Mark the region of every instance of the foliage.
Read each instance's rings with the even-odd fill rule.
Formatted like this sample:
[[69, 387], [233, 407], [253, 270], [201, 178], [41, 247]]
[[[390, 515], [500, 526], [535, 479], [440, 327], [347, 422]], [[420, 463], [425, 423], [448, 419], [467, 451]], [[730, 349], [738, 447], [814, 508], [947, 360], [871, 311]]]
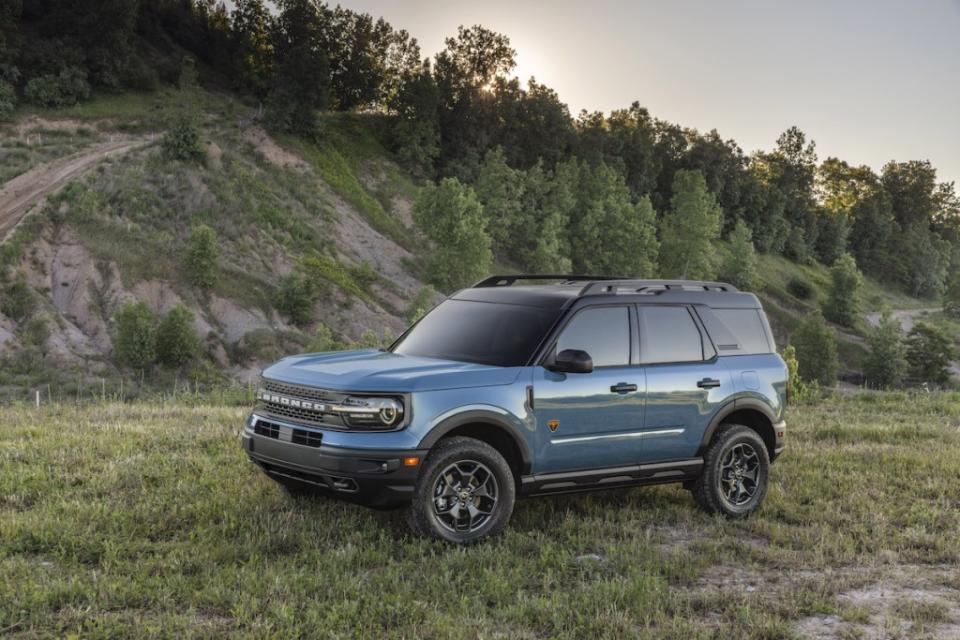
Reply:
[[318, 293], [316, 289], [304, 275], [296, 273], [291, 273], [280, 278], [277, 288], [274, 294], [273, 301], [275, 308], [295, 325], [304, 326], [310, 323], [313, 318], [313, 306]]
[[829, 297], [825, 307], [825, 315], [830, 320], [846, 327], [853, 327], [858, 320], [860, 309], [860, 298], [863, 280], [854, 258], [849, 254], [845, 254], [836, 260], [831, 270], [831, 287]]
[[405, 316], [409, 324], [415, 323], [433, 307], [438, 294], [432, 286], [428, 285], [421, 288], [414, 297], [407, 309]]
[[434, 245], [426, 260], [426, 270], [429, 281], [443, 291], [448, 291], [469, 285], [487, 273], [492, 260], [490, 237], [485, 230], [486, 222], [482, 207], [471, 187], [464, 185], [455, 178], [448, 178], [435, 185], [427, 185], [421, 191], [413, 207], [414, 220]]
[[37, 302], [24, 274], [20, 272], [15, 279], [4, 287], [2, 291], [3, 295], [0, 301], [0, 312], [18, 323], [28, 319], [35, 311]]
[[757, 262], [757, 257], [752, 241], [752, 233], [748, 225], [740, 219], [729, 237], [730, 246], [728, 256], [721, 268], [722, 278], [742, 290], [752, 290], [758, 281]]
[[787, 291], [792, 295], [801, 300], [807, 300], [813, 297], [815, 292], [812, 284], [807, 280], [799, 276], [791, 277], [787, 284]]
[[957, 270], [952, 276], [944, 294], [943, 303], [944, 312], [949, 316], [955, 319], [960, 319], [960, 270]]
[[0, 120], [7, 120], [13, 115], [17, 104], [17, 97], [15, 88], [7, 81], [0, 79]]
[[171, 309], [160, 322], [156, 334], [156, 351], [157, 361], [166, 366], [176, 368], [190, 363], [196, 358], [200, 350], [200, 342], [194, 328], [194, 314], [188, 309], [179, 303]]
[[116, 312], [114, 319], [116, 330], [114, 342], [114, 353], [118, 361], [132, 368], [139, 369], [144, 369], [153, 364], [157, 355], [157, 338], [156, 317], [144, 301], [126, 303]]
[[712, 242], [719, 235], [721, 211], [714, 195], [710, 193], [702, 174], [698, 171], [681, 170], [677, 172], [673, 184], [673, 194], [671, 202], [671, 210], [664, 215], [661, 228], [660, 271], [664, 277], [673, 278], [712, 279], [715, 274], [715, 252]]
[[78, 102], [87, 99], [90, 94], [90, 89], [85, 72], [76, 67], [68, 67], [56, 74], [49, 74], [35, 77], [28, 81], [24, 90], [24, 96], [30, 102], [41, 107], [65, 107], [74, 105]]
[[799, 378], [806, 382], [816, 382], [823, 387], [831, 387], [835, 385], [838, 371], [837, 348], [836, 336], [827, 324], [819, 311], [815, 311], [804, 319], [797, 329], [791, 336], [790, 343], [795, 347], [798, 364], [798, 370]]
[[321, 322], [317, 326], [312, 337], [305, 350], [312, 353], [316, 353], [342, 350], [346, 348], [345, 344], [335, 339], [330, 328]]
[[956, 349], [951, 338], [943, 328], [918, 320], [908, 334], [906, 340], [906, 358], [909, 365], [909, 376], [912, 381], [945, 385], [951, 380], [950, 365], [956, 354]]
[[903, 338], [903, 334], [899, 320], [893, 317], [889, 312], [885, 310], [878, 325], [872, 329], [867, 338], [869, 354], [864, 364], [864, 374], [867, 384], [872, 387], [882, 389], [896, 388], [902, 384], [907, 372], [906, 350]]
[[185, 261], [186, 272], [191, 283], [198, 288], [209, 289], [215, 285], [218, 275], [218, 263], [220, 252], [215, 231], [207, 225], [199, 225], [191, 233], [188, 239]]
[[782, 356], [788, 370], [787, 389], [787, 403], [793, 405], [806, 404], [819, 399], [820, 395], [819, 381], [815, 380], [806, 382], [799, 376], [799, 364], [796, 353], [796, 348], [792, 345], [787, 345]]
[[200, 143], [199, 133], [193, 121], [187, 118], [181, 118], [171, 126], [161, 139], [161, 148], [164, 156], [170, 160], [203, 161], [205, 157], [205, 153]]

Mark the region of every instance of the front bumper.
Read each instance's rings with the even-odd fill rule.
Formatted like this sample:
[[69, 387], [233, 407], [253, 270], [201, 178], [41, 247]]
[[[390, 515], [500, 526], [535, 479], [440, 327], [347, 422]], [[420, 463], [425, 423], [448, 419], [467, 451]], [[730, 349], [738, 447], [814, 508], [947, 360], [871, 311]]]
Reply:
[[786, 428], [785, 421], [781, 420], [781, 421], [773, 425], [775, 437], [775, 446], [773, 455], [770, 459], [771, 462], [777, 458], [778, 458], [785, 448], [785, 442]]
[[[286, 423], [280, 423], [255, 416], [248, 421], [243, 433], [243, 446], [250, 459], [270, 476], [278, 480], [293, 480], [332, 497], [376, 508], [391, 508], [410, 501], [427, 450], [369, 449], [347, 448], [322, 444], [322, 431]], [[415, 466], [404, 466], [404, 458], [417, 457], [421, 463]]]

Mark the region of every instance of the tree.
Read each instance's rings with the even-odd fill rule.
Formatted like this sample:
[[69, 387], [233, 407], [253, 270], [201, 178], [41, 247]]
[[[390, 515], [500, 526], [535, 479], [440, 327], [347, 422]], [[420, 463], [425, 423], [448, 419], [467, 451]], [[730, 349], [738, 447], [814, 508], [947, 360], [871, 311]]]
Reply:
[[200, 343], [193, 326], [194, 314], [181, 304], [176, 304], [165, 316], [160, 322], [156, 335], [156, 349], [157, 359], [161, 364], [171, 367], [181, 367], [193, 361], [197, 356], [200, 349]]
[[576, 161], [568, 161], [557, 165], [553, 171], [547, 171], [540, 162], [526, 172], [523, 205], [525, 215], [530, 221], [528, 229], [524, 233], [524, 242], [520, 249], [519, 258], [524, 267], [531, 273], [568, 273], [572, 269], [568, 228], [572, 214], [577, 205], [576, 198], [579, 171]]
[[948, 383], [951, 377], [950, 364], [956, 356], [956, 351], [952, 340], [945, 330], [937, 326], [922, 321], [915, 324], [906, 337], [906, 358], [909, 365], [909, 376], [914, 381], [944, 385]]
[[203, 161], [206, 155], [200, 144], [199, 134], [193, 121], [188, 118], [181, 118], [164, 134], [161, 140], [161, 148], [165, 157], [172, 160], [190, 160]]
[[279, 312], [285, 316], [294, 324], [300, 326], [307, 326], [313, 318], [313, 306], [317, 296], [317, 291], [308, 279], [301, 274], [291, 273], [280, 278], [277, 289], [274, 294], [273, 301], [274, 305]]
[[427, 173], [439, 152], [440, 135], [439, 128], [439, 91], [431, 71], [429, 61], [425, 61], [421, 67], [407, 72], [403, 77], [398, 90], [390, 99], [388, 103], [389, 109], [397, 116], [390, 139], [391, 148], [401, 160], [420, 173]]
[[487, 273], [492, 262], [491, 241], [487, 232], [483, 209], [472, 188], [461, 183], [456, 178], [447, 178], [436, 184], [429, 184], [421, 189], [413, 208], [414, 221], [435, 246], [426, 259], [426, 271], [430, 282], [442, 290], [448, 291], [469, 285]]
[[857, 321], [860, 307], [860, 293], [863, 283], [863, 279], [854, 259], [850, 254], [843, 254], [834, 264], [831, 269], [831, 287], [829, 297], [825, 309], [827, 318], [845, 327], [854, 327]]
[[519, 257], [519, 249], [528, 243], [527, 236], [538, 233], [523, 207], [524, 191], [526, 186], [524, 173], [509, 167], [505, 162], [503, 149], [499, 147], [487, 152], [474, 187], [477, 197], [482, 205], [488, 224], [487, 229], [492, 241], [493, 250], [498, 255], [514, 260]]
[[826, 387], [832, 387], [836, 382], [838, 367], [836, 338], [834, 333], [827, 325], [819, 309], [806, 317], [791, 337], [791, 343], [795, 348], [799, 366], [798, 371], [800, 378], [806, 382], [816, 381], [820, 385]]
[[867, 342], [869, 353], [864, 364], [864, 372], [866, 383], [872, 387], [881, 389], [894, 388], [900, 386], [907, 372], [906, 350], [903, 339], [903, 334], [899, 320], [892, 317], [889, 311], [884, 311], [879, 324], [867, 335]]
[[273, 17], [263, 0], [234, 0], [234, 9], [231, 15], [231, 39], [234, 52], [237, 77], [236, 84], [247, 87], [259, 96], [264, 95], [268, 86], [271, 63], [270, 39], [273, 26]]
[[704, 279], [713, 279], [715, 268], [715, 252], [712, 242], [719, 236], [721, 213], [715, 198], [708, 190], [703, 175], [699, 171], [681, 170], [675, 174], [670, 211], [664, 216], [661, 227], [660, 270], [664, 277]]
[[960, 318], [960, 270], [955, 270], [946, 289], [944, 296], [943, 303], [944, 312], [948, 315], [955, 319]]
[[200, 225], [191, 232], [187, 244], [187, 252], [185, 262], [188, 277], [191, 283], [198, 288], [209, 289], [215, 285], [218, 274], [218, 263], [220, 252], [215, 231], [207, 225]]
[[729, 238], [730, 243], [729, 252], [722, 268], [722, 277], [741, 289], [748, 290], [754, 288], [758, 279], [756, 253], [752, 241], [752, 233], [748, 225], [744, 221], [738, 220]]
[[17, 322], [22, 322], [32, 315], [36, 308], [36, 300], [23, 273], [19, 273], [14, 280], [3, 288], [0, 300], [0, 312]]
[[438, 295], [436, 290], [430, 285], [426, 285], [420, 289], [414, 297], [407, 309], [405, 316], [409, 324], [412, 324], [416, 322], [428, 312], [434, 305]]
[[145, 302], [139, 301], [127, 303], [118, 310], [114, 317], [116, 328], [116, 336], [114, 346], [114, 352], [118, 360], [122, 363], [133, 368], [143, 369], [152, 365], [156, 358], [156, 318]]

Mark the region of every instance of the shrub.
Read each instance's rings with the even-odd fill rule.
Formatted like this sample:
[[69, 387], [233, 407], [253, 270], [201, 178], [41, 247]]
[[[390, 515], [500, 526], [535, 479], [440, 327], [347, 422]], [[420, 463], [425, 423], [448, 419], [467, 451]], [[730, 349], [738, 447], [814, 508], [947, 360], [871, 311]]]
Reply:
[[194, 160], [201, 161], [205, 158], [205, 154], [200, 144], [199, 134], [195, 125], [190, 119], [181, 118], [165, 133], [161, 141], [161, 148], [165, 157], [172, 160]]
[[72, 66], [64, 69], [58, 74], [48, 74], [32, 78], [26, 85], [24, 95], [29, 102], [44, 107], [61, 107], [72, 106], [89, 97], [90, 89], [85, 72], [78, 68]]
[[43, 351], [46, 346], [51, 334], [46, 318], [42, 317], [35, 317], [25, 323], [21, 331], [21, 338], [26, 345], [39, 349]]
[[21, 272], [15, 279], [3, 289], [3, 296], [0, 302], [0, 310], [3, 314], [17, 322], [21, 322], [31, 315], [36, 307], [36, 300], [24, 276]]
[[294, 273], [282, 277], [275, 292], [273, 301], [276, 309], [293, 323], [299, 326], [304, 326], [311, 323], [313, 306], [317, 295], [316, 290], [304, 276]]
[[188, 246], [185, 264], [188, 277], [192, 285], [205, 289], [212, 288], [216, 282], [218, 270], [219, 248], [214, 230], [205, 225], [200, 225], [192, 231], [188, 240]]
[[835, 384], [838, 370], [837, 349], [836, 338], [833, 332], [827, 325], [819, 309], [804, 320], [791, 338], [791, 344], [795, 347], [798, 364], [798, 375], [805, 382], [811, 382], [816, 381], [821, 386], [830, 387]]
[[950, 379], [950, 364], [955, 356], [955, 349], [951, 338], [942, 328], [923, 322], [917, 322], [908, 334], [906, 341], [906, 357], [909, 367], [909, 375], [914, 381], [934, 383], [940, 385], [948, 383]]
[[892, 317], [889, 312], [884, 312], [879, 324], [871, 331], [867, 338], [867, 342], [870, 352], [864, 364], [864, 374], [868, 385], [877, 388], [885, 389], [900, 386], [907, 371], [906, 352], [900, 322]]
[[819, 383], [815, 380], [808, 383], [803, 381], [799, 374], [799, 363], [796, 354], [796, 350], [793, 345], [789, 345], [784, 349], [783, 358], [788, 370], [787, 390], [787, 403], [793, 405], [806, 403], [814, 401], [819, 398]]
[[734, 229], [729, 238], [730, 242], [730, 251], [722, 266], [722, 277], [740, 289], [749, 290], [754, 288], [758, 279], [756, 254], [752, 240], [752, 233], [748, 225], [742, 220], [738, 220]]
[[346, 346], [341, 342], [334, 339], [331, 329], [321, 322], [316, 329], [313, 337], [306, 347], [307, 352], [324, 352], [343, 350]]
[[825, 312], [828, 319], [846, 327], [852, 327], [857, 323], [860, 306], [860, 293], [863, 283], [863, 279], [854, 259], [850, 254], [845, 254], [836, 260], [831, 269], [832, 283], [829, 298], [825, 307]]
[[193, 326], [194, 314], [188, 309], [182, 305], [178, 304], [169, 311], [160, 323], [156, 333], [156, 351], [157, 359], [160, 363], [170, 367], [181, 367], [193, 361], [198, 355], [200, 348], [200, 343]]
[[13, 86], [4, 80], [0, 80], [0, 120], [6, 120], [13, 116], [16, 107], [17, 99], [16, 92]]
[[792, 277], [787, 284], [787, 291], [796, 298], [803, 300], [807, 300], [813, 297], [814, 291], [812, 284], [806, 280], [798, 277]]
[[153, 364], [156, 358], [156, 320], [150, 308], [143, 301], [126, 303], [115, 315], [116, 333], [114, 352], [116, 357], [121, 363], [131, 367], [143, 369]]
[[406, 319], [411, 324], [415, 323], [433, 307], [437, 294], [436, 290], [432, 286], [428, 285], [421, 288], [415, 296], [408, 307], [406, 313]]

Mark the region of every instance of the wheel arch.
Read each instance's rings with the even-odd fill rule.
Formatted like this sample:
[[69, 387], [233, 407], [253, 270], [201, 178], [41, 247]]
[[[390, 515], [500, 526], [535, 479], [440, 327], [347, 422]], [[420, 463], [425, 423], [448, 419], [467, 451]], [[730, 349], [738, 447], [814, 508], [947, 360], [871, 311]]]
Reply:
[[698, 454], [702, 456], [704, 452], [709, 445], [717, 428], [724, 423], [742, 424], [757, 432], [765, 444], [771, 461], [775, 456], [776, 444], [776, 433], [774, 428], [775, 416], [771, 408], [761, 401], [750, 398], [739, 398], [732, 401], [720, 409], [709, 424], [702, 439]]
[[484, 442], [495, 448], [503, 456], [514, 471], [518, 485], [521, 477], [530, 473], [532, 466], [532, 455], [529, 445], [518, 428], [512, 424], [503, 416], [493, 412], [480, 410], [471, 410], [445, 419], [434, 427], [419, 443], [418, 449], [432, 449], [435, 444], [446, 438], [456, 436], [470, 437]]

